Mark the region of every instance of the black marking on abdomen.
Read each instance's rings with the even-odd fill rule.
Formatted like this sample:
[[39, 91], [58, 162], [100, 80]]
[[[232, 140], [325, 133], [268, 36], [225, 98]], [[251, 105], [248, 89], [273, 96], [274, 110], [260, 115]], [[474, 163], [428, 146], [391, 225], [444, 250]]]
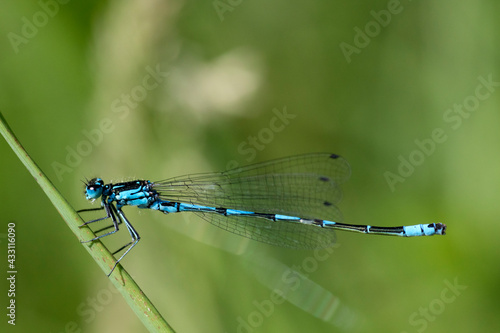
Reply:
[[227, 216], [227, 210], [226, 208], [218, 207], [220, 208], [215, 208], [215, 212], [222, 215]]
[[275, 221], [276, 221], [276, 214], [272, 214], [258, 213], [253, 214], [258, 217], [260, 217]]
[[324, 226], [324, 222], [323, 221], [325, 220], [318, 219], [314, 219], [314, 220], [313, 224], [319, 226], [323, 227]]

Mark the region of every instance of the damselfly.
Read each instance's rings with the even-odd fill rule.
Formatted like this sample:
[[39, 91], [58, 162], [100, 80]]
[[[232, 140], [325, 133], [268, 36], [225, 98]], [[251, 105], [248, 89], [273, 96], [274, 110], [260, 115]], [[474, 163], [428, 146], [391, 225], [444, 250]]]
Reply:
[[346, 160], [335, 154], [319, 153], [294, 156], [217, 173], [195, 174], [172, 178], [161, 181], [138, 180], [113, 184], [105, 184], [101, 178], [95, 178], [85, 183], [85, 191], [86, 199], [93, 201], [101, 197], [101, 208], [79, 210], [79, 212], [105, 209], [107, 216], [86, 222], [82, 226], [110, 218], [113, 224], [95, 233], [99, 233], [114, 228], [113, 230], [97, 236], [88, 242], [94, 241], [117, 232], [120, 224], [124, 223], [132, 238], [130, 242], [113, 253], [124, 252], [115, 263], [108, 276], [112, 273], [116, 266], [140, 240], [140, 236], [121, 210], [125, 205], [158, 210], [164, 213], [192, 212], [216, 226], [233, 233], [259, 241], [284, 247], [310, 249], [323, 248], [333, 245], [335, 238], [334, 229], [371, 234], [390, 235], [408, 237], [417, 236], [444, 235], [447, 226], [441, 223], [433, 223], [394, 227], [381, 227], [365, 225], [342, 224], [342, 215], [336, 205], [341, 199], [342, 193], [339, 185], [350, 177], [350, 167]]

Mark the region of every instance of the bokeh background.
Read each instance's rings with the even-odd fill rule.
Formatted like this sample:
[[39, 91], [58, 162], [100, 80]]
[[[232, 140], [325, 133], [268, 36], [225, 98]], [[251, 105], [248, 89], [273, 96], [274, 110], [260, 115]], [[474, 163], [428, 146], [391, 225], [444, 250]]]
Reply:
[[[38, 1], [3, 2], [0, 14], [0, 109], [27, 150], [66, 198], [77, 209], [92, 207], [83, 197], [82, 179], [98, 176], [114, 182], [141, 178], [157, 180], [187, 173], [223, 170], [230, 167], [306, 152], [334, 152], [351, 161], [352, 177], [343, 187], [344, 198], [340, 205], [347, 222], [388, 226], [442, 221], [448, 225], [447, 236], [407, 239], [337, 232], [338, 244], [331, 253], [316, 254], [277, 248], [240, 238], [188, 215], [166, 216], [153, 211], [125, 210], [143, 239], [122, 263], [177, 332], [488, 332], [499, 331], [500, 293], [499, 208], [500, 95], [498, 2], [492, 1], [357, 1], [353, 2], [232, 0], [203, 1]], [[4, 276], [0, 281], [2, 332], [145, 332], [143, 326], [77, 240], [31, 176], [4, 141], [0, 140], [0, 222], [0, 261]], [[16, 222], [17, 268], [17, 326], [7, 325], [7, 223]], [[128, 238], [123, 229], [120, 236], [104, 241], [112, 250]], [[273, 303], [274, 289], [287, 292], [286, 301]]]

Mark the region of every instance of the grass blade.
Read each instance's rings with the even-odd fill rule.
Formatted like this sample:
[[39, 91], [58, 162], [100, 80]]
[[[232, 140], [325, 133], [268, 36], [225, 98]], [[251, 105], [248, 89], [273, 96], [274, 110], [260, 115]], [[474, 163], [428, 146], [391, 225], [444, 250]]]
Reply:
[[[89, 240], [95, 237], [93, 233], [88, 227], [78, 228], [84, 222], [44, 174], [24, 149], [13, 133], [0, 111], [0, 132], [4, 137], [13, 150], [41, 187], [53, 204], [69, 227], [77, 237], [81, 241]], [[126, 301], [142, 322], [150, 332], [175, 332], [164, 319], [140, 288], [125, 270], [119, 265], [112, 274], [110, 278], [112, 282], [122, 295]], [[110, 271], [115, 261], [114, 257], [100, 241], [88, 243], [81, 243], [90, 254], [96, 262], [106, 274]]]

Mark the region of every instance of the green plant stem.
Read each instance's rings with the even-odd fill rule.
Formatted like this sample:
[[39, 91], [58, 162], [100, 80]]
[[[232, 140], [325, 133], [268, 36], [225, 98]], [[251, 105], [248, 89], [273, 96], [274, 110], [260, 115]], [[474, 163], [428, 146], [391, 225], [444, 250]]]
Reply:
[[[77, 213], [69, 204], [35, 163], [24, 149], [13, 133], [0, 111], [0, 131], [17, 156], [30, 172], [44, 191], [56, 208], [66, 223], [80, 241], [90, 240], [95, 237], [92, 231], [86, 227], [78, 227], [84, 223]], [[120, 292], [126, 301], [142, 322], [150, 332], [175, 332], [164, 319], [148, 298], [125, 270], [119, 265], [110, 277], [111, 281]], [[101, 268], [106, 274], [110, 271], [114, 264], [115, 260], [113, 256], [99, 240], [94, 242], [82, 243], [83, 247], [87, 250]]]

